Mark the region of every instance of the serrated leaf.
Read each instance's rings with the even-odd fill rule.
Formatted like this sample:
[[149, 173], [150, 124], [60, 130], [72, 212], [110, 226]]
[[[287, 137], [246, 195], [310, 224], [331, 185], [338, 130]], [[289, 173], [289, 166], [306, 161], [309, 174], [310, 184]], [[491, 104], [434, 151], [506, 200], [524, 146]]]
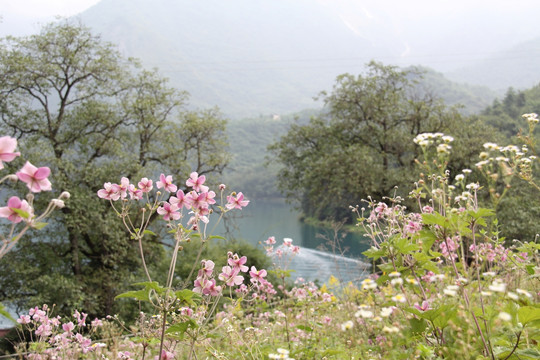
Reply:
[[438, 225], [442, 227], [447, 227], [448, 223], [448, 220], [442, 215], [436, 212], [430, 214], [426, 213], [422, 214], [422, 220], [423, 224], [430, 225]]
[[116, 296], [115, 299], [124, 298], [130, 298], [146, 302], [150, 302], [149, 295], [149, 290], [145, 289], [141, 290], [135, 291], [129, 291]]
[[194, 329], [198, 327], [195, 321], [191, 319], [187, 321], [175, 324], [169, 327], [165, 332], [168, 336], [174, 338], [178, 340], [182, 340], [186, 331], [190, 328]]
[[525, 326], [527, 324], [537, 320], [540, 320], [540, 308], [535, 307], [531, 306], [523, 306], [525, 307], [521, 307], [518, 311], [518, 315], [519, 321], [520, 322]]

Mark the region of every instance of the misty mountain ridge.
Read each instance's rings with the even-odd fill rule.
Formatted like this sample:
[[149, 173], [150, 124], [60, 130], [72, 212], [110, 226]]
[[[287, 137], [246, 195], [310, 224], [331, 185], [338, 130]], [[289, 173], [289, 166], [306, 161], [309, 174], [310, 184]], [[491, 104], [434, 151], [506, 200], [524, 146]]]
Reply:
[[[362, 71], [366, 63], [373, 59], [389, 64], [408, 65], [406, 58], [415, 42], [407, 37], [412, 31], [403, 31], [399, 22], [390, 16], [386, 19], [381, 6], [369, 9], [356, 2], [317, 0], [199, 0], [158, 0], [150, 2], [143, 0], [103, 0], [80, 15], [82, 21], [105, 39], [118, 45], [123, 54], [141, 59], [144, 66], [158, 68], [161, 74], [171, 79], [171, 85], [191, 93], [191, 105], [198, 107], [219, 106], [226, 115], [236, 118], [276, 113], [280, 114], [296, 112], [306, 108], [321, 107], [312, 99], [321, 91], [331, 89], [337, 75], [347, 72], [357, 74]], [[465, 97], [472, 94], [475, 107], [466, 112], [477, 111], [494, 100], [495, 94], [484, 88], [470, 86], [458, 91], [458, 85], [450, 85], [438, 76], [440, 81], [454, 88], [450, 104], [456, 101], [464, 103], [471, 102]], [[532, 65], [518, 69], [531, 68], [537, 72], [529, 71], [529, 78], [540, 80], [540, 68], [529, 58]], [[498, 78], [503, 79], [506, 70], [515, 70], [510, 64], [508, 69], [495, 69]], [[452, 75], [458, 82], [468, 82], [468, 78]], [[505, 85], [514, 86], [513, 77], [509, 76]], [[473, 74], [481, 78], [478, 68]], [[475, 84], [488, 85], [480, 80]]]

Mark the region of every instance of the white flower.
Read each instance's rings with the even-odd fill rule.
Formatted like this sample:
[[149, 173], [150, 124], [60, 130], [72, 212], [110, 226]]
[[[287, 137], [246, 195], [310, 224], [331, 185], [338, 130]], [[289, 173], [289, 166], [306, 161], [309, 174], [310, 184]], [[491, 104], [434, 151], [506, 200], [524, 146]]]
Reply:
[[491, 291], [495, 292], [499, 292], [504, 293], [506, 290], [506, 284], [503, 283], [497, 280], [496, 280], [488, 287]]
[[489, 142], [483, 145], [484, 148], [488, 150], [498, 150], [500, 148], [497, 144]]
[[465, 175], [463, 174], [458, 174], [457, 176], [456, 174], [455, 180], [457, 181], [461, 181], [465, 179]]
[[380, 316], [383, 317], [388, 317], [392, 314], [393, 310], [393, 308], [391, 307], [383, 307], [382, 309], [381, 307]]
[[372, 311], [362, 309], [355, 313], [355, 317], [370, 318], [372, 318], [374, 314], [373, 313]]
[[396, 302], [403, 303], [407, 302], [406, 301], [406, 300], [405, 296], [401, 294], [396, 294], [398, 295], [393, 296], [391, 299]]
[[413, 285], [417, 285], [418, 283], [416, 279], [410, 277], [406, 279], [407, 282]]
[[344, 331], [349, 330], [353, 328], [354, 324], [351, 320], [347, 321], [345, 323], [341, 324], [341, 328], [343, 332]]
[[507, 297], [513, 300], [517, 301], [519, 298], [519, 297], [516, 293], [510, 292], [508, 292], [507, 295]]
[[447, 143], [453, 142], [454, 140], [455, 139], [451, 136], [446, 135], [442, 137], [442, 140]]
[[399, 332], [399, 328], [398, 328], [394, 326], [389, 326], [391, 327], [386, 326], [381, 329], [385, 332], [390, 333], [397, 333]]
[[437, 152], [440, 153], [449, 153], [451, 148], [452, 148], [451, 146], [445, 143], [444, 143], [437, 145]]
[[511, 321], [512, 318], [511, 315], [505, 312], [500, 312], [498, 316], [498, 318], [504, 321]]
[[401, 285], [403, 284], [403, 279], [401, 278], [395, 278], [390, 281], [390, 282], [392, 286]]
[[388, 276], [391, 277], [399, 277], [402, 275], [399, 272], [395, 271], [391, 272], [390, 272]]
[[525, 290], [521, 289], [516, 289], [516, 292], [521, 295], [524, 295], [529, 298], [532, 298], [532, 294]]
[[375, 281], [369, 278], [367, 278], [362, 281], [362, 288], [363, 290], [376, 289], [377, 287], [377, 285]]

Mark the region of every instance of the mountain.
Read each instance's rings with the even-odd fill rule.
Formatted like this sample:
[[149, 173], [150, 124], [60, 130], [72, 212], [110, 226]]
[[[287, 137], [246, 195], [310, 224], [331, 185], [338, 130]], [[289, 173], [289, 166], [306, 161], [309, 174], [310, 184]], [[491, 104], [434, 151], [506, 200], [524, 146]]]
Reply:
[[[228, 117], [240, 119], [262, 115], [295, 113], [304, 109], [320, 107], [313, 99], [320, 91], [330, 90], [337, 75], [344, 73], [360, 73], [366, 63], [373, 59], [402, 66], [418, 63], [444, 70], [457, 64], [452, 56], [460, 50], [472, 53], [476, 47], [483, 54], [517, 42], [502, 33], [499, 45], [492, 34], [484, 34], [481, 42], [473, 35], [474, 25], [488, 30], [495, 20], [503, 20], [505, 33], [508, 27], [520, 28], [524, 25], [503, 16], [496, 5], [485, 10], [474, 6], [471, 12], [464, 14], [445, 5], [442, 9], [430, 3], [414, 1], [409, 5], [394, 1], [387, 3], [333, 0], [103, 0], [78, 16], [82, 21], [105, 39], [117, 44], [124, 55], [139, 58], [145, 67], [155, 67], [178, 88], [190, 92], [192, 107], [219, 106]], [[498, 80], [503, 87], [520, 85], [511, 79], [526, 78], [522, 71], [536, 66], [533, 56], [523, 56], [528, 63], [513, 67], [515, 74], [499, 73], [500, 68], [490, 73], [485, 64], [450, 73], [455, 81], [489, 86]], [[465, 113], [475, 112], [490, 103], [495, 95], [484, 87], [451, 84], [437, 73], [433, 81], [445, 89], [443, 97], [451, 104], [459, 100], [467, 105]], [[412, 22], [402, 14], [410, 9]], [[466, 59], [459, 55], [468, 64], [476, 64], [476, 60]], [[441, 21], [443, 15], [453, 21]], [[482, 12], [490, 17], [478, 17]], [[490, 82], [476, 79], [486, 77]]]
[[521, 89], [529, 88], [540, 83], [540, 63], [537, 58], [540, 54], [540, 37], [539, 37], [511, 47], [503, 51], [496, 52], [485, 58], [471, 65], [454, 70], [445, 74], [450, 79], [456, 81], [485, 86], [495, 90], [501, 95], [510, 87]]
[[228, 115], [239, 117], [261, 114], [292, 112], [314, 106], [313, 97], [323, 90], [330, 88], [336, 76], [347, 71], [359, 71], [370, 58], [396, 55], [390, 50], [379, 47], [351, 30], [336, 12], [328, 11], [328, 5], [312, 0], [203, 0], [199, 1], [185, 0], [104, 0], [80, 15], [81, 20], [102, 35], [104, 39], [117, 44], [125, 55], [140, 58], [145, 66], [156, 67], [176, 86], [189, 92], [194, 106], [218, 105]]

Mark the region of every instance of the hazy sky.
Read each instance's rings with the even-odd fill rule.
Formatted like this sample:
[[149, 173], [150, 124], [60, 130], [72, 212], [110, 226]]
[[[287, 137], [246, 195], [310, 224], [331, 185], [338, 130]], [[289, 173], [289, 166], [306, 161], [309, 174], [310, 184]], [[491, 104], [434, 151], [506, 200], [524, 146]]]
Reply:
[[80, 13], [100, 1], [98, 0], [0, 0], [0, 14], [2, 22], [0, 24], [0, 36], [11, 35], [25, 35], [37, 32], [40, 28], [39, 23], [46, 23], [55, 19], [56, 16], [68, 17]]

